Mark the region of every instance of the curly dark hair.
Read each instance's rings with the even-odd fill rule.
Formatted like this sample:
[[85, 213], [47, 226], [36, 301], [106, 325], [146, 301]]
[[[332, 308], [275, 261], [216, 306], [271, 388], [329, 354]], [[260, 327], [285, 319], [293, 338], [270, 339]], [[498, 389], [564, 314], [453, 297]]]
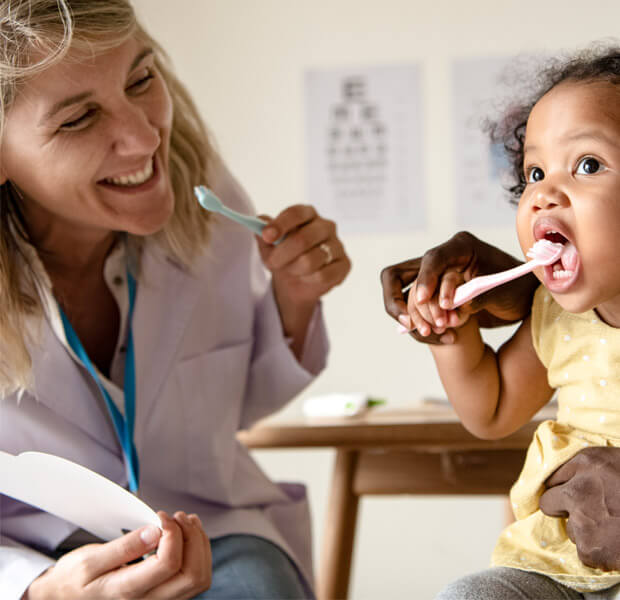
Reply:
[[524, 143], [527, 120], [534, 106], [546, 93], [559, 84], [566, 81], [583, 82], [605, 81], [615, 85], [620, 85], [620, 45], [598, 42], [567, 57], [554, 59], [543, 68], [533, 80], [529, 92], [520, 102], [511, 104], [498, 121], [487, 121], [485, 128], [488, 132], [493, 143], [501, 143], [509, 159], [511, 183], [507, 186], [511, 203], [517, 203], [526, 186], [526, 180], [523, 171]]

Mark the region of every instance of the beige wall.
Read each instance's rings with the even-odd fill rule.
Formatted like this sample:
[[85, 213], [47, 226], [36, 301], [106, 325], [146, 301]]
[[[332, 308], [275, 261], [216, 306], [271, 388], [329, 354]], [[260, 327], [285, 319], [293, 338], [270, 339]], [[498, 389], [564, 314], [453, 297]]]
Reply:
[[[328, 371], [288, 410], [295, 412], [306, 395], [323, 392], [360, 390], [387, 397], [394, 406], [415, 402], [423, 396], [443, 393], [427, 349], [395, 334], [393, 326], [383, 312], [378, 276], [380, 267], [417, 254], [456, 231], [452, 173], [452, 130], [449, 79], [451, 62], [455, 57], [503, 56], [532, 51], [552, 52], [618, 33], [620, 5], [616, 0], [498, 0], [436, 0], [432, 2], [410, 0], [134, 0], [138, 10], [151, 31], [168, 49], [181, 77], [191, 89], [229, 165], [252, 196], [260, 212], [274, 214], [289, 204], [313, 201], [305, 197], [303, 97], [303, 72], [306, 68], [418, 61], [422, 64], [428, 230], [407, 235], [350, 235], [343, 238], [354, 264], [349, 280], [326, 299], [325, 310], [333, 344]], [[362, 502], [351, 597], [431, 599], [443, 584], [461, 574], [485, 566], [503, 518], [503, 505], [499, 499], [369, 499]], [[329, 451], [262, 451], [256, 457], [273, 477], [303, 479], [310, 486], [316, 550], [320, 544], [332, 456]], [[519, 250], [511, 227], [481, 230], [476, 233], [514, 253]], [[492, 343], [507, 335], [505, 331], [490, 336]]]

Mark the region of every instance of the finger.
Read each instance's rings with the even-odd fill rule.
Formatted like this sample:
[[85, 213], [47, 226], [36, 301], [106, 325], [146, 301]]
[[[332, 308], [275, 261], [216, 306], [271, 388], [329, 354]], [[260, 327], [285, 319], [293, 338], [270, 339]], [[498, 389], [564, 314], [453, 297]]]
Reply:
[[432, 333], [432, 329], [430, 324], [423, 316], [419, 311], [416, 305], [409, 307], [409, 316], [411, 320], [412, 324], [412, 329], [416, 329], [420, 336], [425, 337]]
[[319, 297], [333, 287], [341, 283], [349, 272], [351, 263], [346, 255], [341, 258], [330, 263], [319, 270], [311, 274], [302, 276], [298, 278], [300, 284], [304, 285], [313, 290], [313, 294]]
[[265, 242], [270, 243], [274, 242], [317, 217], [317, 213], [313, 206], [309, 205], [295, 205], [287, 208], [272, 220], [269, 223], [262, 231], [262, 237]]
[[107, 543], [84, 546], [81, 553], [82, 569], [86, 581], [91, 581], [104, 574], [139, 558], [156, 548], [163, 532], [153, 524], [140, 529], [133, 531]]
[[204, 582], [208, 573], [210, 578], [210, 565], [207, 560], [204, 538], [201, 534], [202, 528], [199, 520], [191, 518], [184, 513], [175, 513], [175, 518], [181, 527], [183, 532], [184, 546], [184, 558], [182, 572], [190, 575], [191, 581], [196, 582]]
[[[443, 321], [443, 315], [441, 315], [442, 325], [440, 326], [436, 326], [436, 314], [437, 310], [440, 310], [434, 298], [428, 302], [423, 304], [416, 304], [414, 300], [416, 296], [415, 291], [409, 298], [409, 306], [413, 303], [418, 312], [427, 324], [431, 327], [433, 332], [441, 334], [444, 330], [445, 321]], [[421, 329], [419, 333], [422, 333]]]
[[183, 512], [174, 513], [174, 519], [182, 530], [184, 547], [183, 552], [183, 564], [177, 575], [159, 586], [149, 594], [149, 599], [156, 600], [166, 600], [170, 598], [192, 598], [197, 594], [209, 588], [211, 581], [211, 561], [210, 550], [207, 554], [199, 520], [192, 519]]
[[441, 344], [448, 345], [452, 344], [456, 342], [457, 337], [455, 333], [452, 329], [448, 329], [446, 332], [439, 337], [439, 341]]
[[107, 593], [113, 597], [141, 597], [147, 594], [151, 597], [151, 590], [174, 576], [181, 569], [183, 557], [183, 536], [180, 527], [164, 511], [158, 511], [162, 526], [162, 531], [156, 553], [139, 562], [126, 566], [102, 576], [99, 586], [105, 589]]
[[447, 312], [439, 306], [437, 295], [432, 300], [427, 303], [422, 305], [423, 310], [422, 313], [428, 312], [428, 317], [425, 316], [431, 325], [435, 333], [442, 334], [445, 330], [447, 322]]
[[565, 494], [565, 491], [562, 486], [556, 486], [548, 489], [542, 494], [539, 500], [539, 506], [542, 512], [548, 516], [553, 517], [559, 517], [568, 518], [570, 510], [570, 497]]
[[201, 521], [197, 514], [192, 514], [188, 516], [195, 524], [199, 529], [203, 540], [205, 551], [205, 556], [207, 557], [208, 563], [210, 566], [210, 570], [211, 572], [212, 560], [212, 555], [211, 550], [210, 541], [205, 531]]
[[426, 252], [422, 259], [418, 276], [418, 300], [423, 303], [433, 296], [438, 286], [439, 280], [446, 271], [451, 268], [456, 270], [463, 271], [471, 260], [472, 255], [471, 246], [468, 235], [460, 232], [446, 242]]
[[464, 324], [467, 320], [469, 316], [466, 311], [460, 309], [446, 311], [446, 319], [447, 327], [453, 328], [457, 328]]
[[[329, 243], [329, 249], [334, 257], [344, 252], [342, 245], [335, 235], [335, 224], [321, 219], [314, 219], [293, 231], [279, 244], [273, 248], [269, 255], [266, 265], [271, 270], [279, 270], [288, 266], [299, 258], [316, 248], [318, 250], [321, 243]], [[325, 262], [325, 256], [322, 257], [321, 265]]]
[[400, 315], [406, 313], [406, 296], [402, 291], [403, 287], [415, 280], [419, 269], [420, 259], [413, 259], [398, 264], [389, 266], [382, 269], [380, 275], [385, 311], [396, 320]]
[[454, 294], [457, 286], [463, 283], [464, 279], [461, 273], [454, 271], [448, 271], [443, 277], [441, 281], [438, 295], [439, 299], [439, 305], [445, 309], [451, 308], [453, 303]]
[[350, 260], [345, 253], [343, 256], [322, 267], [321, 269], [307, 276], [303, 276], [299, 277], [300, 282], [315, 286], [317, 289], [321, 288], [326, 291], [339, 284], [344, 280], [350, 270], [351, 266]]
[[308, 276], [324, 268], [331, 263], [336, 262], [346, 257], [343, 245], [338, 239], [333, 239], [322, 243], [306, 251], [280, 269], [279, 272], [296, 277]]
[[573, 478], [578, 472], [580, 468], [580, 464], [578, 460], [576, 460], [577, 455], [570, 460], [564, 463], [549, 476], [545, 482], [546, 487], [550, 488], [564, 484]]

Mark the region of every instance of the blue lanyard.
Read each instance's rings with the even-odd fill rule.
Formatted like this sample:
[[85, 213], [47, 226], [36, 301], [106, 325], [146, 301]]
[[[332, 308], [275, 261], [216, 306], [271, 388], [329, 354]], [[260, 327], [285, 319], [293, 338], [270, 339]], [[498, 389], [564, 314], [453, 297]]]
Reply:
[[68, 319], [60, 307], [59, 309], [67, 340], [71, 348], [91, 374], [104, 398], [123, 452], [130, 491], [136, 494], [139, 483], [139, 461], [133, 439], [135, 416], [135, 364], [133, 340], [131, 324], [136, 291], [136, 282], [132, 275], [127, 271], [128, 292], [129, 296], [128, 333], [124, 378], [124, 400], [125, 416], [123, 416], [102, 384], [96, 371], [76, 333]]

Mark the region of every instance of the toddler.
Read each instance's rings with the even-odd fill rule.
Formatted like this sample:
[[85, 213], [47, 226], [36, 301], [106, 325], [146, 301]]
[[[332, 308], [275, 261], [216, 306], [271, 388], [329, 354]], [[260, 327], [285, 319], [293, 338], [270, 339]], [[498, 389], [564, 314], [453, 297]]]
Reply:
[[582, 598], [586, 594], [610, 588], [620, 582], [620, 571], [606, 571], [583, 564], [567, 533], [564, 519], [545, 516], [537, 504], [547, 478], [561, 465], [586, 446], [620, 446], [620, 48], [591, 48], [563, 62], [556, 62], [540, 73], [532, 99], [509, 111], [493, 130], [494, 137], [501, 138], [510, 156], [516, 182], [510, 190], [518, 202], [516, 225], [519, 242], [524, 254], [537, 240], [547, 239], [565, 246], [558, 262], [534, 271], [541, 284], [535, 295], [531, 315], [497, 352], [483, 342], [475, 315], [468, 315], [467, 308], [450, 310], [454, 290], [468, 275], [454, 271], [444, 274], [437, 293], [429, 302], [417, 303], [415, 287], [410, 294], [406, 324], [423, 335], [458, 326], [455, 344], [430, 346], [446, 393], [466, 428], [479, 437], [493, 439], [509, 435], [527, 422], [558, 390], [558, 420], [541, 423], [530, 446], [523, 470], [510, 495], [516, 521], [503, 531], [492, 556], [494, 568], [454, 583], [440, 594], [442, 599], [489, 598]]

